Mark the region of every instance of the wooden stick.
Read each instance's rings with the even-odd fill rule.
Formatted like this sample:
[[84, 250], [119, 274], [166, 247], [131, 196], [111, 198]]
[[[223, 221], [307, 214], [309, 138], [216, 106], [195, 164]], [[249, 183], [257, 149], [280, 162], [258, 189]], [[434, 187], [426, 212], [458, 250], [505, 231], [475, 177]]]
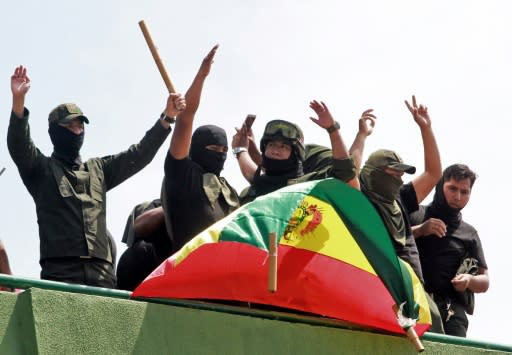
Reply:
[[277, 238], [275, 233], [272, 231], [269, 235], [269, 258], [268, 281], [268, 288], [269, 292], [277, 292]]
[[417, 352], [422, 352], [424, 351], [424, 347], [415, 331], [414, 327], [410, 326], [406, 331], [407, 336], [409, 339], [413, 344]]
[[164, 81], [169, 93], [175, 93], [176, 91], [174, 86], [168, 74], [164, 64], [161, 59], [158, 53], [158, 50], [154, 43], [150, 33], [144, 21], [144, 20], [139, 21], [139, 25], [141, 29], [147, 44], [149, 48], [157, 66], [160, 73]]
[[[424, 347], [415, 330], [413, 326], [408, 327], [410, 328], [404, 329], [406, 330], [406, 334], [407, 336], [414, 346], [417, 352], [422, 352], [424, 351]], [[394, 313], [398, 314], [399, 308], [396, 304], [392, 306]]]

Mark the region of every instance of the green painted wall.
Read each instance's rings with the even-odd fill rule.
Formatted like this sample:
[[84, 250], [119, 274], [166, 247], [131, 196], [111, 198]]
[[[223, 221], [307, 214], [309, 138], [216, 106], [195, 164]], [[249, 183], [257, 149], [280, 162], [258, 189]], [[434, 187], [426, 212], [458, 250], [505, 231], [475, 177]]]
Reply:
[[[20, 294], [0, 293], [0, 354], [70, 354], [74, 355], [85, 354], [264, 354], [387, 354], [414, 354], [417, 353], [406, 338], [334, 327], [262, 318], [257, 316], [234, 314], [221, 311], [207, 310], [107, 297], [32, 288]], [[424, 339], [425, 354], [499, 354], [507, 352], [460, 345], [448, 344]]]

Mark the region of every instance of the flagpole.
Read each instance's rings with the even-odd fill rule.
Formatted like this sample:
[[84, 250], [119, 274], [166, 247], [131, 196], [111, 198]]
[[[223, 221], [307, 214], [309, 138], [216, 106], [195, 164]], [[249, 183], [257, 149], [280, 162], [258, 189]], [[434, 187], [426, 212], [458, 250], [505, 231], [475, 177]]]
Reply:
[[147, 44], [150, 50], [154, 60], [162, 77], [167, 88], [169, 93], [175, 93], [176, 91], [174, 86], [168, 74], [164, 64], [159, 55], [157, 48], [154, 43], [151, 35], [143, 19], [138, 24], [141, 29]]
[[277, 292], [277, 237], [275, 232], [271, 232], [269, 235], [269, 258], [268, 281], [268, 288], [269, 292]]

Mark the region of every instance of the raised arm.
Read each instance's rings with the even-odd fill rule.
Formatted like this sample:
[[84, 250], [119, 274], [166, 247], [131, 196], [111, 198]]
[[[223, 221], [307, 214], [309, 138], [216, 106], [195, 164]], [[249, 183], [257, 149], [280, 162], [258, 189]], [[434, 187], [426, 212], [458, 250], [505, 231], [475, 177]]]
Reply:
[[[319, 102], [314, 100], [310, 102], [310, 108], [314, 110], [318, 117], [319, 118], [310, 117], [311, 120], [319, 126], [327, 130], [331, 143], [332, 155], [333, 161], [349, 160], [350, 158], [349, 152], [344, 142], [340, 132], [340, 124], [334, 120], [327, 106], [324, 102]], [[348, 172], [346, 182], [355, 188], [360, 189], [359, 180], [353, 176], [352, 171]], [[353, 170], [353, 164], [351, 161], [350, 164], [351, 170]]]
[[27, 73], [27, 69], [22, 66], [17, 66], [11, 78], [12, 104], [12, 112], [10, 117], [7, 135], [7, 145], [11, 157], [17, 166], [22, 179], [27, 179], [38, 169], [38, 163], [43, 156], [41, 152], [37, 149], [32, 140], [30, 134], [30, 130], [28, 122], [29, 113], [25, 106], [25, 97], [30, 88], [31, 83]]
[[181, 94], [177, 93], [172, 93], [167, 97], [166, 107], [163, 112], [161, 117], [160, 124], [165, 128], [169, 130], [170, 124], [174, 123], [178, 114], [186, 108], [186, 100]]
[[262, 165], [262, 153], [260, 152], [258, 142], [257, 142], [252, 129], [252, 125], [255, 119], [256, 119], [256, 115], [248, 115], [244, 122], [244, 124], [249, 142], [248, 151], [251, 158], [256, 165]]
[[364, 111], [359, 119], [359, 129], [353, 142], [349, 152], [353, 159], [356, 170], [356, 174], [360, 174], [359, 173], [362, 163], [362, 159], [365, 145], [365, 141], [368, 136], [372, 134], [375, 124], [376, 116], [372, 113], [373, 109], [369, 109]]
[[422, 202], [432, 190], [442, 176], [442, 168], [440, 155], [436, 141], [431, 125], [431, 120], [429, 116], [427, 107], [423, 105], [417, 105], [415, 96], [413, 94], [412, 99], [412, 106], [406, 99], [405, 102], [406, 105], [420, 129], [423, 143], [425, 171], [422, 173], [412, 181], [416, 194], [418, 203]]
[[27, 69], [22, 66], [17, 66], [11, 78], [12, 105], [12, 110], [18, 118], [23, 118], [24, 114], [25, 101], [25, 97], [30, 87], [30, 80], [27, 74]]
[[254, 182], [253, 181], [254, 175], [257, 169], [257, 165], [254, 161], [249, 153], [250, 145], [250, 139], [248, 134], [248, 130], [245, 122], [240, 129], [235, 128], [236, 132], [232, 139], [232, 145], [233, 151], [238, 162], [240, 170], [245, 179], [250, 183]]
[[186, 103], [186, 108], [178, 114], [176, 125], [171, 139], [169, 151], [173, 158], [180, 160], [186, 158], [189, 154], [192, 133], [193, 121], [199, 105], [202, 91], [205, 80], [209, 73], [214, 60], [214, 57], [219, 45], [215, 45], [203, 60], [201, 65], [191, 85], [185, 95]]

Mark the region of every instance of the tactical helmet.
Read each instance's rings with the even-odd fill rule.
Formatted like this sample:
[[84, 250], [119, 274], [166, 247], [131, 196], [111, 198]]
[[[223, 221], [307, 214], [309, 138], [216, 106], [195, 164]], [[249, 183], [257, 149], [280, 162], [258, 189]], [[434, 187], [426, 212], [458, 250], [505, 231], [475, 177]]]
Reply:
[[295, 152], [297, 157], [300, 161], [304, 161], [305, 159], [304, 136], [302, 131], [298, 125], [284, 120], [273, 120], [268, 122], [265, 128], [263, 136], [260, 142], [260, 148], [261, 152], [264, 152], [266, 146], [269, 141], [277, 139], [282, 139], [290, 144]]

